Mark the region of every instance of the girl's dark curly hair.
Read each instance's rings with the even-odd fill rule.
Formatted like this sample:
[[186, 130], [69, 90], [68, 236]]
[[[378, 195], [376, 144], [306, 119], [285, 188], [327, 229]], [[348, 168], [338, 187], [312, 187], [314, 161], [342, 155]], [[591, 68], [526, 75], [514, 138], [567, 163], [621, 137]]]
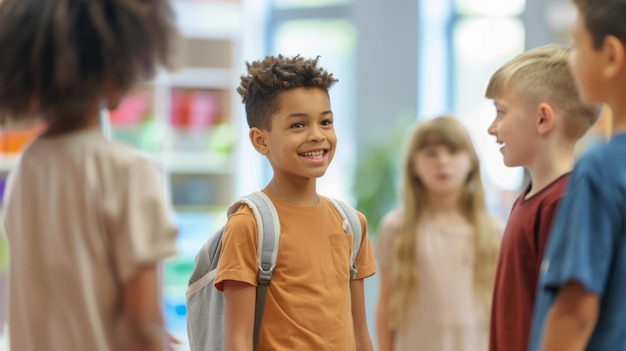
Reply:
[[13, 119], [29, 119], [38, 114], [49, 122], [67, 118], [82, 118], [87, 109], [97, 103], [105, 91], [125, 92], [139, 81], [151, 78], [159, 65], [169, 66], [171, 62], [170, 50], [176, 35], [173, 12], [168, 0], [0, 0], [0, 111], [0, 120], [5, 120], [9, 116]]
[[241, 76], [241, 84], [236, 90], [242, 97], [246, 112], [249, 128], [255, 127], [270, 130], [271, 126], [270, 116], [279, 110], [279, 105], [277, 97], [280, 92], [297, 87], [316, 87], [328, 92], [329, 88], [337, 81], [332, 74], [318, 66], [319, 56], [314, 59], [306, 59], [298, 55], [292, 58], [288, 58], [281, 55], [276, 56], [266, 56], [263, 60], [246, 63], [248, 75]]

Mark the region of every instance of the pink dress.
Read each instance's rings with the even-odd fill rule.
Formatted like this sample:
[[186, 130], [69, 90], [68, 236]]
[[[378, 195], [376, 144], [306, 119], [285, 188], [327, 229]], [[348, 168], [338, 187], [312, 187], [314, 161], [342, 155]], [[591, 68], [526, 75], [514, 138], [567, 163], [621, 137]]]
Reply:
[[[474, 292], [473, 272], [474, 258], [474, 246], [469, 226], [443, 224], [426, 219], [421, 221], [418, 229], [416, 247], [418, 286], [413, 303], [408, 307], [407, 323], [394, 334], [394, 351], [480, 351], [487, 350], [488, 326], [488, 317], [478, 298]], [[393, 244], [397, 234], [400, 221], [399, 212], [392, 212], [383, 219], [380, 226], [376, 249], [376, 254], [381, 269], [391, 269], [393, 262]]]

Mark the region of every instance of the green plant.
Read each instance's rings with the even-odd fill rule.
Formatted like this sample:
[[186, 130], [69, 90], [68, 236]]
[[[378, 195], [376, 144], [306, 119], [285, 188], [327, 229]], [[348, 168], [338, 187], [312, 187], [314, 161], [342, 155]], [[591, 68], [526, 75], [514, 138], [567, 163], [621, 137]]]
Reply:
[[391, 136], [368, 145], [363, 152], [359, 153], [353, 184], [353, 192], [355, 196], [357, 209], [367, 217], [370, 236], [375, 235], [380, 221], [385, 214], [397, 205], [397, 184], [398, 166], [403, 148], [403, 144], [408, 125], [412, 125], [415, 121], [414, 117], [400, 118], [397, 127], [392, 131]]

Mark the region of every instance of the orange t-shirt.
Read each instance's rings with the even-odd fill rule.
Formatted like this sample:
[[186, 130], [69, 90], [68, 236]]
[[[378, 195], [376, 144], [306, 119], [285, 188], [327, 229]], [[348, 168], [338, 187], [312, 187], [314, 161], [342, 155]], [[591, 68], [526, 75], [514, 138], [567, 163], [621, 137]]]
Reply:
[[[323, 196], [316, 206], [296, 206], [282, 202], [266, 193], [275, 205], [279, 217], [281, 232], [276, 267], [268, 289], [259, 342], [259, 350], [355, 350], [355, 339], [351, 308], [350, 281], [350, 259], [352, 247], [352, 237], [343, 231], [341, 218], [331, 203]], [[257, 243], [256, 222], [250, 209], [243, 205], [236, 213], [230, 216], [223, 235], [222, 248], [215, 280], [215, 287], [222, 291], [224, 280], [233, 280], [257, 286]], [[375, 274], [376, 267], [370, 243], [367, 236], [365, 217], [359, 212], [362, 228], [362, 244], [356, 259], [358, 280]]]

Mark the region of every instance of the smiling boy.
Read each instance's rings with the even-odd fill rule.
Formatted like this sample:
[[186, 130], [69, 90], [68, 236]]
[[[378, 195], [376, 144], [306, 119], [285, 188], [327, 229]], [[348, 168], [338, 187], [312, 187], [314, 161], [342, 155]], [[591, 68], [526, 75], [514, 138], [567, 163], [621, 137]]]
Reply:
[[[341, 217], [327, 198], [319, 195], [316, 190], [316, 179], [324, 175], [334, 156], [337, 140], [333, 125], [334, 117], [327, 90], [337, 81], [332, 75], [317, 66], [318, 61], [299, 57], [287, 58], [280, 55], [247, 64], [248, 74], [242, 77], [238, 91], [243, 99], [250, 128], [249, 135], [253, 147], [269, 161], [273, 171], [273, 178], [262, 191], [272, 200], [280, 220], [281, 233], [276, 267], [269, 285], [257, 350], [373, 350], [365, 318], [363, 278], [374, 275], [376, 268], [367, 233], [366, 218], [360, 213], [362, 244], [356, 257], [357, 275], [351, 279], [349, 272], [352, 238], [343, 231]], [[214, 285], [224, 292], [224, 326], [225, 350], [253, 350], [253, 327], [257, 278], [257, 236], [254, 216], [248, 207], [243, 206], [230, 217], [223, 235], [222, 249]]]
[[587, 104], [607, 103], [613, 113], [611, 124], [612, 135], [610, 141], [592, 148], [577, 162], [555, 221], [542, 266], [533, 321], [530, 350], [557, 351], [603, 351], [624, 350], [626, 346], [626, 191], [626, 24], [626, 0], [575, 0], [577, 16], [572, 32], [574, 47], [569, 62], [582, 99]]
[[555, 212], [566, 186], [567, 180], [574, 163], [574, 146], [598, 118], [598, 110], [584, 106], [580, 100], [567, 64], [569, 49], [560, 46], [550, 45], [530, 50], [512, 59], [495, 72], [489, 82], [486, 92], [486, 97], [494, 100], [497, 115], [487, 132], [495, 137], [506, 165], [511, 167], [524, 166], [530, 174], [530, 184], [514, 203], [504, 232], [498, 259], [491, 314], [489, 351], [527, 351], [531, 320], [538, 277], [545, 245]]

